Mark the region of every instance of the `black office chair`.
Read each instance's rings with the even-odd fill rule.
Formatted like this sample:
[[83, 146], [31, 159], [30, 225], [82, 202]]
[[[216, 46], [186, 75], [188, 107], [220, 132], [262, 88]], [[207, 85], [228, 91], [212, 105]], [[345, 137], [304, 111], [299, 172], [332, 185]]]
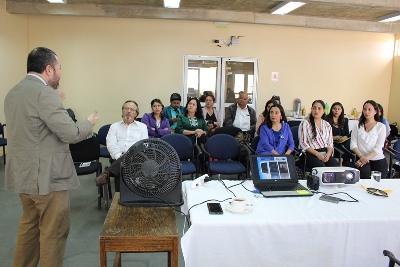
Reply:
[[212, 173], [223, 174], [238, 174], [238, 179], [240, 179], [241, 174], [246, 172], [246, 168], [239, 160], [241, 157], [241, 146], [237, 140], [233, 137], [227, 134], [218, 134], [210, 137], [205, 144], [201, 144], [204, 154], [206, 158], [208, 174], [211, 178]]
[[[99, 147], [100, 145], [97, 136], [93, 135], [93, 136], [89, 138], [78, 143], [69, 145], [71, 153], [72, 158], [74, 162], [75, 168], [78, 176], [91, 174], [95, 172], [96, 177], [102, 173], [102, 165], [99, 159]], [[111, 184], [109, 179], [107, 187], [103, 188], [103, 186], [98, 186], [98, 208], [101, 209], [101, 199], [106, 195], [106, 208], [108, 208], [109, 198], [111, 198]], [[103, 192], [107, 190], [109, 192]]]
[[103, 126], [98, 130], [98, 138], [101, 146], [100, 147], [100, 157], [109, 158], [111, 157], [109, 152], [106, 146], [106, 138], [111, 124], [107, 124]]
[[[389, 173], [391, 176], [389, 177], [400, 177], [400, 166], [398, 163], [399, 160], [400, 162], [400, 140], [397, 140], [393, 145], [393, 147], [386, 150], [390, 152], [389, 155], [390, 158], [389, 163]], [[395, 164], [394, 162], [393, 164], [393, 160], [396, 160]], [[395, 172], [391, 171], [394, 169]]]
[[1, 124], [0, 122], [0, 136], [1, 134], [0, 141], [0, 146], [4, 147], [3, 148], [3, 160], [5, 165], [6, 163], [6, 156], [5, 147], [7, 144], [7, 139], [3, 136], [5, 136], [4, 131], [4, 126], [5, 128], [6, 124]]
[[191, 140], [187, 136], [180, 134], [169, 134], [161, 137], [161, 140], [165, 141], [171, 145], [176, 151], [180, 159], [182, 170], [182, 175], [187, 175], [191, 174], [193, 179], [193, 174], [195, 174], [197, 179], [199, 174], [200, 162], [200, 156], [202, 152], [200, 147], [196, 144], [192, 144]]
[[395, 257], [393, 253], [387, 250], [383, 250], [383, 255], [389, 257], [389, 263], [388, 267], [394, 267], [395, 265], [396, 264], [400, 266], [400, 260], [399, 260]]
[[239, 128], [234, 126], [226, 126], [224, 127], [219, 127], [214, 131], [214, 135], [221, 134], [227, 134], [231, 136], [236, 137], [240, 131], [241, 132], [243, 131]]

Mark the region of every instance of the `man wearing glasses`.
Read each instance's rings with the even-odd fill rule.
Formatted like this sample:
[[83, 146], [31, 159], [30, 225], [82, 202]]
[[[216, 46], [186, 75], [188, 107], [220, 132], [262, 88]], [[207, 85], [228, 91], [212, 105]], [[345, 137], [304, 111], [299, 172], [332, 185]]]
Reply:
[[122, 107], [122, 120], [111, 125], [106, 138], [107, 148], [112, 159], [114, 160], [110, 167], [96, 178], [96, 184], [105, 184], [108, 180], [110, 175], [115, 176], [115, 191], [120, 192], [120, 164], [123, 160], [123, 155], [132, 145], [141, 140], [148, 138], [147, 126], [144, 124], [135, 120], [139, 113], [139, 108], [137, 103], [132, 100], [127, 100]]

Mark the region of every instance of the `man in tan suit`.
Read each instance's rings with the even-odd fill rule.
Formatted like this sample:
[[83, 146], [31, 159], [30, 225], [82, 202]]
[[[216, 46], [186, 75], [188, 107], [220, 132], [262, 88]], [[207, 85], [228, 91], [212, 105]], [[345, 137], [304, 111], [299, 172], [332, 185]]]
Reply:
[[40, 267], [49, 267], [62, 266], [66, 242], [70, 226], [70, 210], [68, 190], [79, 187], [79, 182], [69, 149], [69, 143], [76, 143], [92, 136], [92, 129], [98, 118], [97, 112], [92, 113], [83, 123], [74, 123], [61, 103], [61, 98], [55, 90], [58, 86], [61, 75], [61, 66], [56, 54], [48, 48], [38, 47], [31, 51], [27, 60], [27, 76], [9, 91], [5, 98], [4, 109], [7, 125], [8, 149], [5, 173], [5, 189], [13, 190], [20, 195], [23, 210], [19, 225], [17, 242], [12, 266], [25, 267], [36, 267], [40, 261]]

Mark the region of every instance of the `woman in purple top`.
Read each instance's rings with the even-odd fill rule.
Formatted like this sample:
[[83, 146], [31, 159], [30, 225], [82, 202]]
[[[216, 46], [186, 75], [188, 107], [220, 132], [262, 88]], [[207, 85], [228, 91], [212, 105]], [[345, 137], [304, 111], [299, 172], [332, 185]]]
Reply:
[[160, 137], [171, 133], [170, 125], [168, 119], [163, 116], [162, 113], [164, 106], [161, 101], [160, 99], [153, 99], [151, 102], [152, 113], [147, 113], [143, 115], [141, 122], [147, 125], [148, 132], [149, 138], [158, 138]]
[[259, 128], [258, 133], [260, 137], [256, 151], [259, 154], [290, 154], [294, 149], [294, 142], [291, 130], [289, 126], [286, 122], [286, 119], [283, 107], [279, 104], [274, 103], [269, 110], [269, 115], [265, 117], [264, 121]]

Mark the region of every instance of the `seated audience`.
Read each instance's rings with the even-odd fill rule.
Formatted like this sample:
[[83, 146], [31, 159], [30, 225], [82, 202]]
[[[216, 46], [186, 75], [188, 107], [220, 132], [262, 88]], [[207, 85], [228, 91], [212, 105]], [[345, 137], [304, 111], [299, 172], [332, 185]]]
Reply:
[[204, 121], [202, 109], [200, 105], [200, 101], [196, 98], [190, 98], [186, 106], [184, 115], [179, 115], [177, 123], [177, 127], [175, 129], [175, 133], [183, 134], [189, 137], [193, 144], [199, 142], [205, 142], [205, 137], [208, 133], [208, 127], [205, 120]]
[[294, 149], [294, 142], [291, 130], [289, 126], [285, 121], [286, 119], [283, 107], [278, 104], [273, 104], [269, 111], [269, 115], [266, 116], [265, 120], [259, 129], [259, 133], [260, 137], [256, 151], [259, 154], [290, 154]]
[[386, 129], [384, 124], [380, 122], [379, 109], [377, 104], [374, 100], [369, 100], [364, 103], [362, 113], [359, 122], [358, 127], [356, 127], [352, 130], [350, 146], [351, 150], [357, 155], [358, 159], [355, 163], [356, 168], [360, 169], [360, 178], [367, 179], [370, 177], [371, 171], [381, 171], [381, 178], [387, 178], [387, 162], [384, 154], [383, 153], [383, 148], [385, 143], [386, 133]]
[[332, 128], [330, 124], [323, 119], [325, 103], [321, 100], [316, 100], [312, 103], [311, 112], [307, 120], [302, 121], [299, 127], [299, 144], [302, 150], [307, 153], [307, 157], [306, 166], [311, 169], [315, 167], [326, 167], [339, 166], [339, 163], [332, 157], [333, 151], [333, 145]]
[[127, 100], [122, 107], [122, 116], [123, 120], [112, 124], [108, 132], [106, 139], [107, 148], [111, 156], [114, 161], [105, 171], [96, 178], [96, 184], [105, 184], [108, 180], [110, 175], [115, 176], [115, 191], [120, 192], [120, 165], [124, 158], [124, 153], [128, 151], [130, 147], [139, 141], [148, 138], [148, 133], [146, 125], [135, 120], [139, 113], [139, 108], [137, 103], [132, 100]]
[[[329, 122], [332, 128], [332, 133], [334, 142], [334, 146], [340, 149], [345, 152], [350, 150], [350, 142], [349, 138], [350, 136], [348, 119], [344, 116], [345, 112], [343, 106], [340, 102], [334, 102], [331, 107], [330, 112], [324, 119]], [[347, 152], [343, 156], [343, 161], [348, 162], [351, 156]]]
[[254, 132], [257, 119], [256, 117], [256, 113], [254, 109], [247, 105], [248, 101], [248, 96], [246, 92], [241, 91], [238, 98], [237, 102], [229, 106], [227, 110], [225, 115], [224, 126], [234, 126], [240, 128], [245, 134], [252, 129]]
[[384, 111], [382, 106], [378, 103], [377, 102], [378, 108], [379, 113], [378, 111], [378, 113], [380, 118], [380, 122], [384, 124], [386, 129], [386, 136], [387, 138], [390, 134], [390, 130], [391, 132], [390, 126], [388, 122], [384, 117]]
[[163, 136], [171, 133], [170, 125], [169, 124], [168, 119], [165, 118], [162, 114], [164, 107], [160, 99], [153, 99], [151, 102], [152, 113], [145, 113], [142, 118], [141, 122], [145, 124], [146, 124], [148, 131], [149, 138], [159, 138]]
[[220, 127], [220, 121], [219, 123], [220, 118], [219, 111], [213, 107], [213, 106], [215, 102], [215, 98], [213, 94], [208, 94], [205, 99], [205, 107], [202, 108], [203, 116], [206, 121], [208, 127], [208, 131], [209, 135], [213, 134], [216, 128]]
[[277, 104], [279, 104], [274, 100], [270, 100], [266, 102], [264, 111], [259, 115], [256, 123], [255, 136], [258, 136], [259, 132], [259, 128], [261, 124], [263, 124], [265, 120], [268, 116], [266, 115], [269, 115], [269, 110], [272, 105]]
[[178, 116], [184, 114], [184, 108], [181, 104], [181, 98], [180, 94], [176, 93], [172, 93], [170, 97], [170, 104], [172, 105], [165, 107], [162, 113], [164, 117], [168, 119], [170, 125], [170, 129], [173, 130], [175, 129], [177, 124]]

